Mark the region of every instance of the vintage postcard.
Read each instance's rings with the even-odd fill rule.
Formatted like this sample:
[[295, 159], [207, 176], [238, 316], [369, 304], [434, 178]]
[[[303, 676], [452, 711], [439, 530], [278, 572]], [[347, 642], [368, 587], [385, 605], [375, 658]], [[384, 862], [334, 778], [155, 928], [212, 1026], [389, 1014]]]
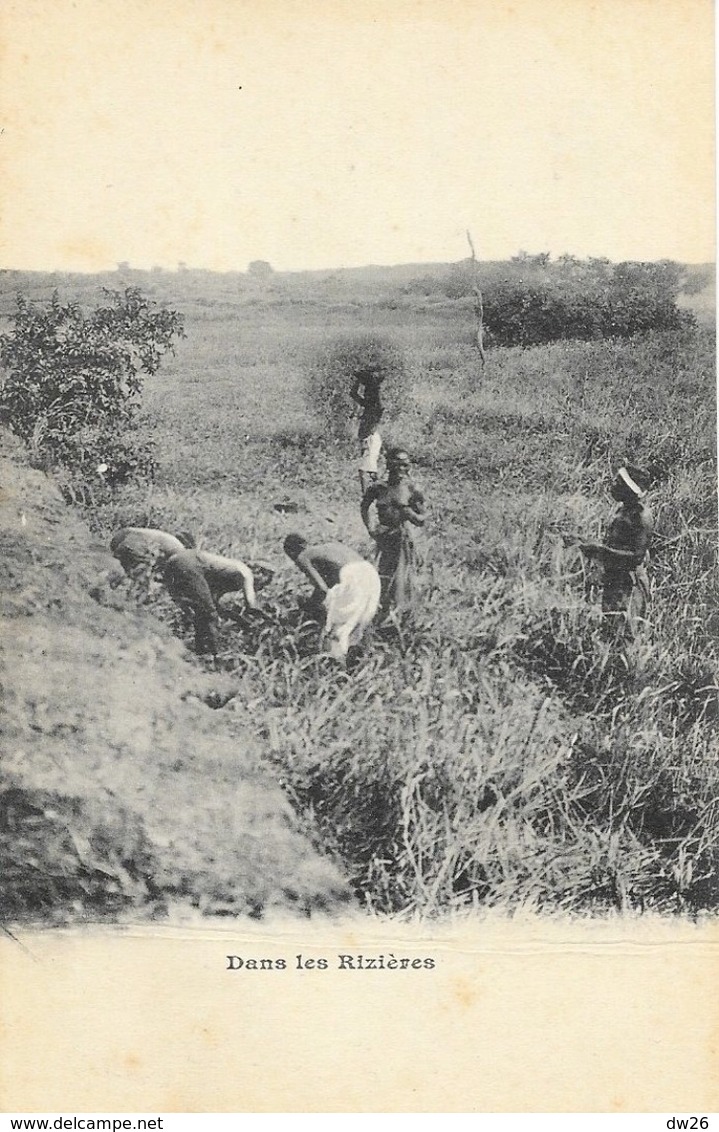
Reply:
[[702, 1119], [719, 1108], [717, 731], [719, 687], [716, 464], [714, 18], [710, 0], [393, 0], [27, 0], [0, 13], [0, 518], [4, 684], [0, 778], [0, 1106], [5, 1113], [691, 1113]]

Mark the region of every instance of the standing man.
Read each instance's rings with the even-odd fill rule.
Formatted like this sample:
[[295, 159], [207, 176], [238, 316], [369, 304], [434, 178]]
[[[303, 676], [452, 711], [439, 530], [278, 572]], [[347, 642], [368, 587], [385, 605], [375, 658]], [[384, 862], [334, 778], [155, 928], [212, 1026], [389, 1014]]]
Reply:
[[650, 510], [642, 502], [646, 492], [646, 478], [640, 469], [627, 465], [620, 468], [610, 490], [611, 495], [621, 505], [607, 529], [602, 544], [586, 543], [579, 546], [587, 558], [600, 560], [603, 567], [603, 590], [602, 611], [614, 624], [621, 635], [631, 638], [635, 635], [636, 622], [644, 617], [650, 595], [648, 574], [644, 565], [654, 529], [653, 517]]
[[[371, 484], [377, 480], [378, 472], [378, 463], [382, 445], [382, 440], [378, 427], [383, 415], [383, 408], [380, 395], [380, 382], [374, 372], [368, 370], [361, 373], [356, 379], [350, 393], [351, 398], [363, 409], [359, 422], [358, 437], [360, 444], [361, 456], [359, 466], [359, 472], [361, 489], [363, 496]], [[363, 386], [363, 396], [358, 392], [361, 385]]]
[[164, 567], [164, 580], [170, 594], [178, 604], [189, 606], [194, 617], [196, 651], [200, 654], [209, 653], [216, 655], [218, 650], [217, 630], [219, 621], [217, 602], [225, 594], [242, 590], [248, 609], [257, 609], [253, 573], [244, 562], [203, 551], [183, 549], [166, 560]]
[[284, 540], [284, 550], [288, 556], [313, 584], [316, 603], [323, 605], [326, 612], [324, 635], [331, 637], [330, 656], [345, 662], [349, 648], [360, 644], [366, 630], [374, 618], [379, 607], [381, 588], [379, 576], [374, 566], [349, 547], [337, 542], [310, 545], [304, 537], [298, 534], [291, 534]]
[[[411, 609], [414, 600], [416, 585], [417, 556], [412, 527], [423, 527], [425, 520], [425, 498], [410, 479], [411, 461], [408, 453], [400, 446], [389, 450], [386, 457], [388, 476], [387, 483], [375, 483], [365, 492], [361, 506], [362, 520], [377, 546], [378, 556], [378, 569], [382, 585], [382, 609], [385, 614], [391, 604], [400, 612]], [[376, 512], [376, 522], [371, 522], [370, 511], [374, 504]]]

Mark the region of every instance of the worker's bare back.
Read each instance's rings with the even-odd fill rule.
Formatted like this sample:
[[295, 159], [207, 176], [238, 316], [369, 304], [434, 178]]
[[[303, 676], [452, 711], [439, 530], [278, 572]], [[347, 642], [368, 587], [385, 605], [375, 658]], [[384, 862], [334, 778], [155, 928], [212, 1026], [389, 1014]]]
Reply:
[[339, 582], [339, 573], [342, 567], [352, 562], [363, 561], [361, 555], [345, 545], [338, 542], [331, 541], [326, 543], [309, 546], [306, 552], [314, 567], [330, 588]]

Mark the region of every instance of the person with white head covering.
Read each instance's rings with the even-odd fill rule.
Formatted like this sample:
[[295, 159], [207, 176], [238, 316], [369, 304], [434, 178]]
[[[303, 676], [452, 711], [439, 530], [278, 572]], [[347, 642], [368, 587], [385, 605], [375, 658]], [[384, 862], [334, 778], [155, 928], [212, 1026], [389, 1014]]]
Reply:
[[310, 545], [304, 537], [298, 534], [290, 534], [284, 541], [285, 553], [315, 586], [314, 599], [325, 608], [324, 635], [329, 638], [329, 654], [337, 660], [346, 661], [349, 648], [358, 646], [378, 611], [381, 593], [380, 579], [375, 567], [350, 548], [338, 542]]
[[630, 465], [622, 465], [610, 489], [611, 494], [621, 505], [606, 531], [602, 544], [583, 543], [579, 547], [586, 557], [599, 560], [603, 568], [603, 591], [602, 610], [625, 636], [634, 636], [637, 621], [644, 618], [650, 596], [649, 581], [645, 564], [654, 529], [653, 514], [643, 501], [646, 494], [646, 476], [640, 469]]

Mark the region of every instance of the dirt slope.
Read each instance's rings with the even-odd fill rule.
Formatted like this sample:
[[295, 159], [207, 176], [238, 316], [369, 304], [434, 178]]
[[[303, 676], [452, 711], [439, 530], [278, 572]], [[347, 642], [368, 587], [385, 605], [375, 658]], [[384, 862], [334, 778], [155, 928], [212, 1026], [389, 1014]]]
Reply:
[[205, 704], [222, 680], [205, 673], [159, 623], [101, 580], [115, 563], [66, 506], [47, 477], [23, 464], [22, 451], [4, 433], [0, 438], [0, 590], [3, 599], [0, 650], [4, 673], [0, 783], [0, 892], [3, 920], [138, 919], [159, 916], [186, 903], [209, 914], [260, 915], [268, 909], [331, 909], [347, 900], [347, 888], [335, 867], [313, 850], [279, 788], [271, 780], [253, 738], [241, 736]]

